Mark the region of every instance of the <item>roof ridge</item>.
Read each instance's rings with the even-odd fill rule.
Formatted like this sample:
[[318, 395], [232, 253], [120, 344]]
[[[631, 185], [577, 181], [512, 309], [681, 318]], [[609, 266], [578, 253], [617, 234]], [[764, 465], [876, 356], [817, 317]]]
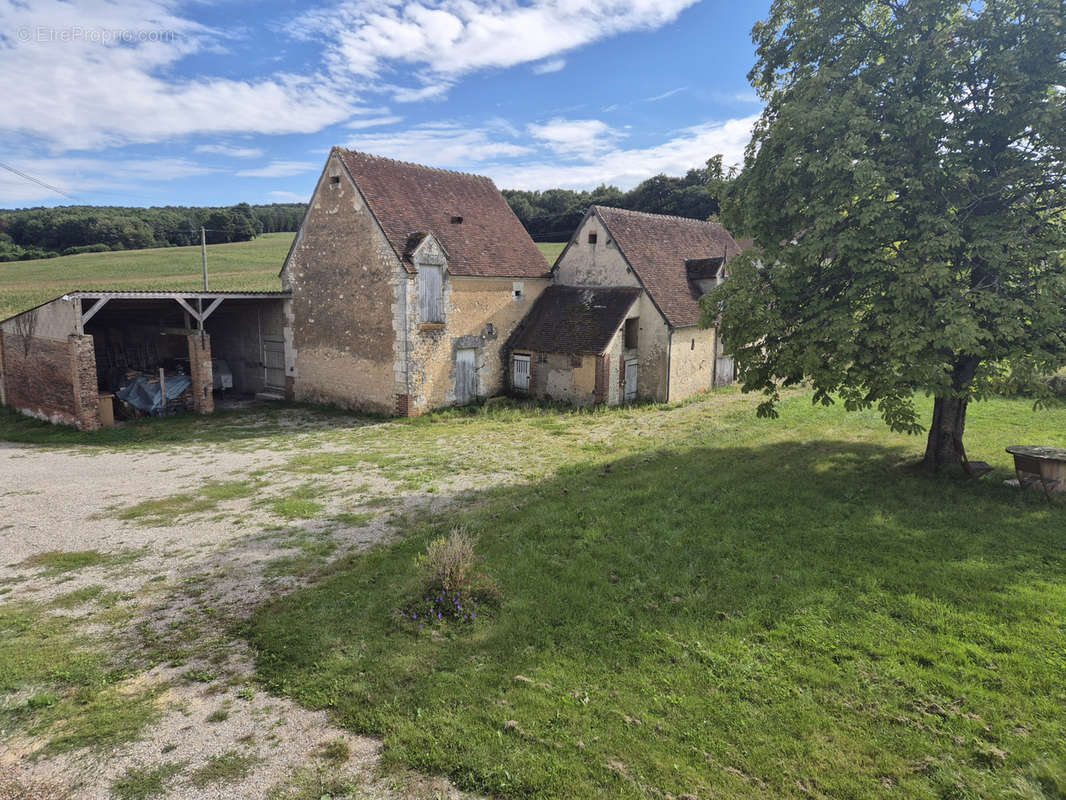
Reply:
[[662, 219], [671, 219], [689, 222], [695, 222], [710, 225], [715, 225], [725, 228], [720, 222], [669, 214], [661, 214], [643, 211], [639, 211], [611, 206], [604, 206], [595, 204], [591, 207], [598, 210], [599, 209], [622, 212], [626, 214], [637, 215]]
[[338, 146], [334, 147], [343, 153], [347, 153], [364, 157], [370, 160], [383, 161], [395, 164], [454, 175], [458, 175], [492, 182], [492, 179], [488, 176], [460, 170], [455, 170], [443, 168], [400, 159], [396, 159]]

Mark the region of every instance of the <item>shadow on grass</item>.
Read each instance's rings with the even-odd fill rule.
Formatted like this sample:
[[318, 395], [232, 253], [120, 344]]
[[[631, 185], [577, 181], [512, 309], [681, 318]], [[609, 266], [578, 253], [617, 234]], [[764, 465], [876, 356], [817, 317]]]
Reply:
[[[399, 542], [338, 562], [319, 584], [264, 607], [247, 628], [266, 685], [313, 708], [329, 708], [349, 728], [385, 737], [387, 760], [447, 774], [464, 787], [516, 797], [647, 797], [665, 793], [738, 797], [878, 796], [888, 787], [916, 797], [1060, 796], [1050, 790], [1066, 784], [1060, 745], [1066, 733], [1062, 620], [1066, 618], [1066, 509], [991, 482], [928, 478], [904, 468], [905, 450], [851, 442], [819, 441], [745, 447], [678, 448], [566, 468], [542, 483], [490, 491], [474, 497], [466, 513], [429, 519]], [[396, 613], [418, 593], [412, 562], [430, 540], [458, 523], [476, 534], [485, 570], [497, 579], [507, 597], [499, 611], [471, 626], [418, 629]]]

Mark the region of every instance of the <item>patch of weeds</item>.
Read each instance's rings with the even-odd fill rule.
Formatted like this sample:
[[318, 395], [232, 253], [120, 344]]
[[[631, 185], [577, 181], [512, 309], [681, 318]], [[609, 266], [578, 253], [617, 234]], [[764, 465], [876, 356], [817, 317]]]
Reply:
[[84, 551], [50, 551], [33, 555], [21, 562], [21, 566], [39, 569], [44, 577], [51, 577], [86, 568], [101, 566], [116, 566], [132, 562], [142, 555], [141, 551], [124, 551], [112, 553], [104, 553], [97, 550], [88, 550]]
[[186, 671], [182, 677], [189, 682], [202, 683], [209, 683], [215, 680], [217, 676], [216, 674], [204, 669], [194, 669]]
[[361, 506], [367, 508], [379, 508], [393, 505], [393, 498], [385, 496], [378, 496], [376, 497], [370, 498], [360, 503]]
[[350, 748], [348, 743], [343, 739], [339, 738], [331, 741], [325, 744], [319, 749], [318, 753], [321, 758], [329, 762], [336, 764], [341, 764], [349, 760], [350, 756]]
[[35, 710], [47, 708], [53, 706], [61, 700], [60, 695], [50, 692], [44, 692], [31, 696], [26, 702], [26, 708], [30, 710]]
[[52, 737], [46, 748], [47, 752], [56, 753], [85, 748], [105, 750], [136, 740], [144, 728], [159, 717], [160, 713], [155, 701], [162, 690], [158, 688], [132, 695], [110, 687], [94, 694], [91, 690], [77, 693], [71, 698], [65, 699], [50, 709], [58, 723], [58, 733]]
[[229, 717], [229, 711], [223, 708], [220, 708], [208, 715], [205, 721], [209, 723], [218, 723], [226, 721]]
[[83, 605], [100, 597], [107, 587], [97, 584], [84, 587], [65, 594], [61, 595], [51, 602], [51, 606], [59, 608], [74, 608]]
[[110, 788], [112, 796], [119, 800], [145, 800], [162, 795], [168, 782], [183, 771], [185, 763], [174, 763], [140, 767], [129, 767], [122, 776], [113, 781]]
[[352, 512], [344, 512], [331, 517], [331, 521], [350, 527], [364, 527], [376, 516], [372, 513], [366, 512], [362, 513]]
[[440, 537], [430, 542], [426, 553], [418, 555], [416, 563], [422, 574], [421, 598], [409, 603], [399, 613], [402, 618], [416, 625], [420, 630], [426, 624], [433, 624], [449, 620], [462, 623], [476, 622], [479, 614], [489, 605], [499, 605], [500, 591], [494, 579], [480, 570], [479, 560], [474, 551], [474, 539], [464, 528], [454, 528], [448, 537]]
[[275, 786], [267, 793], [266, 800], [342, 800], [359, 797], [359, 786], [350, 780], [329, 774], [328, 770], [320, 768], [316, 769], [305, 768], [296, 772], [290, 780]]
[[253, 700], [256, 694], [254, 687], [246, 686], [240, 689], [237, 693], [237, 697], [242, 700], [249, 701]]
[[304, 484], [283, 497], [272, 500], [270, 507], [273, 513], [286, 519], [306, 519], [314, 517], [321, 512], [324, 507], [317, 499], [324, 493], [322, 487], [314, 484]]
[[201, 789], [213, 784], [232, 783], [244, 779], [260, 759], [253, 755], [239, 752], [235, 750], [229, 750], [218, 755], [210, 757], [203, 766], [190, 772], [188, 781], [195, 787]]
[[215, 510], [220, 502], [248, 497], [257, 491], [258, 483], [246, 481], [232, 481], [230, 482], [209, 482], [200, 487], [196, 492], [171, 495], [166, 497], [144, 501], [121, 511], [116, 515], [119, 519], [136, 522], [146, 525], [156, 525], [181, 517]]

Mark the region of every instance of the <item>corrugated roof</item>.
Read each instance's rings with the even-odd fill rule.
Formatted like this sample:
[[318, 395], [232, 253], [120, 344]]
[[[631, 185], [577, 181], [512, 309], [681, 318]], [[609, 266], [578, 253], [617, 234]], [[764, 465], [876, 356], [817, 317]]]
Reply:
[[641, 291], [638, 287], [587, 288], [552, 285], [544, 290], [531, 310], [524, 327], [518, 332], [511, 349], [584, 355], [602, 355]]
[[492, 181], [486, 177], [422, 166], [337, 148], [340, 156], [401, 260], [410, 256], [412, 235], [432, 233], [448, 253], [448, 270], [453, 275], [489, 277], [541, 277], [549, 274], [548, 264]]
[[700, 318], [699, 291], [689, 280], [686, 269], [686, 261], [719, 258], [728, 259], [740, 253], [741, 249], [726, 229], [719, 224], [681, 217], [652, 214], [598, 206], [593, 208], [654, 302], [662, 312], [671, 326], [682, 327], [697, 324]]

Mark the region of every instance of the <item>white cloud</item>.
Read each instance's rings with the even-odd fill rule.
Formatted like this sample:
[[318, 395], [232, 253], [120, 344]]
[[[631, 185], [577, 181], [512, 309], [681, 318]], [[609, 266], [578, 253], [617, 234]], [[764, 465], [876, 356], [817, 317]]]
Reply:
[[436, 97], [446, 92], [455, 78], [474, 71], [549, 60], [580, 47], [621, 33], [657, 29], [676, 20], [679, 14], [698, 0], [532, 0], [526, 4], [513, 0], [384, 0], [372, 3], [365, 0], [344, 0], [335, 8], [310, 12], [298, 20], [290, 29], [298, 36], [329, 41], [328, 60], [335, 73], [380, 79], [392, 66], [403, 65], [415, 68], [426, 95], [418, 87], [398, 90], [395, 99], [406, 102]]
[[403, 121], [403, 117], [397, 116], [387, 116], [383, 117], [378, 117], [352, 120], [345, 125], [346, 128], [357, 130], [393, 124]]
[[215, 144], [217, 145], [201, 145], [194, 148], [194, 152], [204, 154], [236, 158], [256, 158], [260, 157], [264, 154], [263, 149], [247, 147], [237, 147]]
[[64, 202], [84, 202], [84, 196], [91, 194], [111, 195], [116, 203], [135, 205], [157, 199], [145, 196], [146, 187], [155, 182], [197, 177], [220, 171], [183, 158], [134, 159], [86, 158], [22, 158], [4, 155], [2, 159], [19, 169], [67, 193], [73, 197], [64, 199], [58, 194], [5, 171], [0, 171], [0, 204], [21, 205], [60, 200]]
[[280, 190], [275, 190], [268, 193], [271, 198], [278, 202], [307, 202], [310, 196], [304, 192], [304, 194]]
[[36, 0], [32, 3], [0, 0], [0, 28], [6, 35], [0, 48], [0, 95], [5, 99], [0, 132], [39, 139], [56, 151], [91, 149], [137, 142], [152, 142], [197, 133], [310, 133], [351, 116], [354, 100], [323, 77], [282, 74], [248, 81], [204, 76], [186, 80], [170, 77], [181, 60], [221, 47], [218, 33], [177, 14], [175, 0]]
[[529, 189], [565, 188], [584, 189], [606, 182], [627, 189], [656, 174], [683, 175], [688, 169], [701, 166], [712, 156], [721, 153], [725, 165], [740, 165], [743, 161], [743, 153], [758, 115], [722, 122], [711, 122], [682, 129], [664, 143], [641, 148], [613, 148], [592, 156], [580, 164], [569, 163], [559, 164], [547, 159], [506, 165], [500, 164], [481, 165], [481, 170], [492, 176], [499, 187]]
[[556, 118], [544, 124], [530, 124], [527, 128], [530, 135], [546, 143], [556, 154], [566, 157], [574, 157], [589, 158], [608, 149], [621, 134], [599, 120], [571, 120]]
[[646, 98], [644, 98], [644, 102], [657, 102], [668, 98], [682, 92], [686, 91], [688, 87], [679, 87], [667, 91], [661, 94]]
[[532, 69], [532, 73], [540, 75], [558, 72], [564, 69], [566, 65], [566, 60], [562, 58], [557, 58], [534, 65]]
[[239, 177], [255, 177], [266, 178], [289, 177], [306, 173], [321, 168], [321, 165], [312, 162], [296, 161], [282, 161], [276, 160], [263, 167], [258, 168], [241, 170], [235, 173]]
[[531, 149], [527, 146], [493, 139], [488, 129], [470, 129], [454, 123], [437, 123], [417, 127], [406, 131], [364, 135], [351, 140], [346, 146], [359, 150], [398, 159], [444, 167], [457, 167], [484, 162], [493, 159], [513, 157], [529, 153]]

